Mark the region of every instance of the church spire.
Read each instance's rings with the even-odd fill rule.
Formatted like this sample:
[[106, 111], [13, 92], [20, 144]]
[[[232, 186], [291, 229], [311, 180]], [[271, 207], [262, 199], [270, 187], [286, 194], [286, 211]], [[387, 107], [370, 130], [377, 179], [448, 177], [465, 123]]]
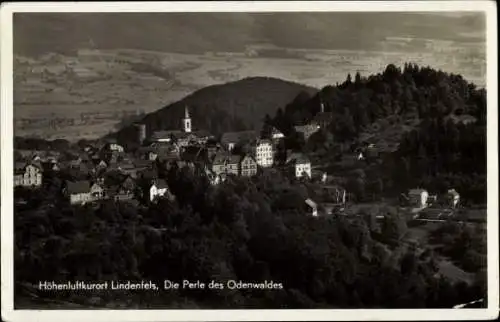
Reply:
[[185, 110], [185, 115], [183, 119], [183, 128], [184, 132], [189, 133], [191, 132], [191, 120], [188, 108], [186, 105]]

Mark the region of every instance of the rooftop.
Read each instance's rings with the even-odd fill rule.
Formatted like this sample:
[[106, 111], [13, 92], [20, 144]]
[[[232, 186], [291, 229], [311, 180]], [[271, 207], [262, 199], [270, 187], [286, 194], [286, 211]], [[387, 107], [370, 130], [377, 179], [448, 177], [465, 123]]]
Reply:
[[162, 179], [158, 179], [156, 184], [157, 188], [163, 189], [168, 188], [168, 184], [167, 184], [166, 180]]
[[221, 143], [224, 144], [233, 143], [237, 143], [243, 141], [250, 141], [258, 137], [258, 133], [252, 130], [250, 131], [228, 132], [224, 133], [221, 138]]
[[304, 154], [299, 152], [291, 152], [287, 157], [286, 163], [300, 163], [298, 164], [310, 163], [310, 159]]
[[73, 182], [71, 181], [66, 181], [66, 185], [68, 193], [73, 194], [86, 193], [90, 192], [90, 182], [86, 180], [81, 180], [83, 181], [77, 181]]
[[419, 194], [423, 193], [427, 193], [428, 192], [424, 189], [418, 188], [416, 189], [410, 189], [409, 191], [409, 195]]

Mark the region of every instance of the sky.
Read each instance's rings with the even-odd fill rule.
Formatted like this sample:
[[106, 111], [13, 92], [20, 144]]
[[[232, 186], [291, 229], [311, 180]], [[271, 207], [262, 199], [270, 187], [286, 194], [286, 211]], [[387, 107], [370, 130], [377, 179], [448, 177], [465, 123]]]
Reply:
[[[14, 51], [18, 54], [34, 56], [53, 51], [67, 52], [75, 49], [89, 47], [90, 38], [94, 46], [102, 49], [109, 48], [130, 48], [181, 53], [199, 54], [208, 51], [244, 51], [247, 46], [253, 44], [264, 44], [277, 47], [311, 49], [360, 50], [384, 50], [383, 43], [389, 37], [403, 38], [430, 39], [463, 43], [471, 43], [484, 47], [485, 37], [485, 14], [452, 12], [448, 13], [323, 12], [309, 13], [292, 13], [16, 13], [14, 17]], [[411, 51], [423, 45], [417, 41], [406, 49]]]

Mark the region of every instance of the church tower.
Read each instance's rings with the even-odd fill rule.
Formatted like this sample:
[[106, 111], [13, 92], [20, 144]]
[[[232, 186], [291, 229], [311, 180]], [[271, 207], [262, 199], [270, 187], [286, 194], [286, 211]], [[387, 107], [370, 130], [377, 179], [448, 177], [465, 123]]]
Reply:
[[189, 113], [188, 107], [186, 105], [185, 110], [185, 115], [183, 119], [183, 128], [184, 132], [189, 133], [191, 132], [191, 119]]

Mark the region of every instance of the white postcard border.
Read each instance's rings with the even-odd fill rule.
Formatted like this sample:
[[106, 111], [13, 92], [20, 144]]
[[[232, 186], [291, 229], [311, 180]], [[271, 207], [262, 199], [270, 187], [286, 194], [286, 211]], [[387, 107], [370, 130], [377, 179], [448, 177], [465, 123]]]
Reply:
[[[1, 62], [1, 231], [1, 264], [2, 318], [8, 321], [54, 321], [61, 320], [84, 321], [241, 321], [267, 320], [274, 321], [339, 320], [354, 321], [377, 320], [458, 320], [489, 319], [498, 317], [499, 289], [498, 212], [498, 118], [497, 31], [496, 1], [303, 1], [281, 2], [272, 1], [258, 2], [216, 2], [195, 2], [49, 2], [2, 3], [0, 24]], [[13, 310], [13, 157], [13, 82], [12, 78], [13, 46], [12, 13], [17, 12], [170, 12], [225, 12], [306, 11], [310, 12], [333, 11], [419, 11], [423, 12], [442, 11], [485, 11], [487, 18], [487, 132], [488, 147], [487, 151], [488, 187], [487, 195], [488, 215], [487, 229], [488, 251], [488, 309], [385, 309], [369, 310], [365, 309], [345, 310], [167, 310]]]

